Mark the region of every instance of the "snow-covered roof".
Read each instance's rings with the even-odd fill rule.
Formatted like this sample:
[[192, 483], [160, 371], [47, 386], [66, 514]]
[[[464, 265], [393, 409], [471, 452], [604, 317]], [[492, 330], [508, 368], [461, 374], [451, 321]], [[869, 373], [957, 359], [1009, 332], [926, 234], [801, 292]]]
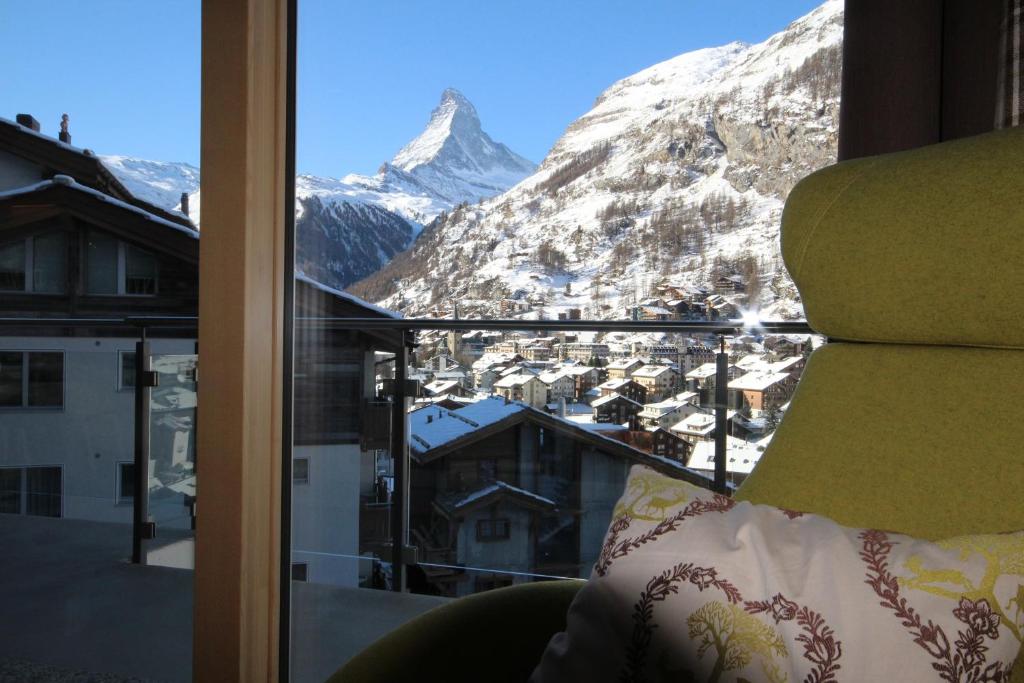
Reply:
[[609, 370], [615, 369], [618, 370], [624, 370], [638, 364], [643, 365], [644, 361], [639, 358], [633, 357], [631, 358], [621, 359], [609, 362], [605, 368]]
[[424, 452], [440, 446], [527, 409], [524, 404], [513, 401], [508, 402], [498, 397], [491, 397], [455, 411], [434, 406], [410, 414], [410, 447], [416, 452]]
[[672, 370], [672, 367], [667, 365], [647, 365], [637, 370], [633, 376], [638, 377], [654, 378], [659, 376], [665, 372]]
[[527, 374], [511, 374], [503, 377], [495, 382], [493, 386], [500, 388], [506, 388], [524, 385], [531, 381], [539, 379], [537, 375]]
[[[726, 469], [727, 473], [749, 474], [758, 463], [764, 450], [762, 446], [740, 440], [730, 436], [727, 440]], [[688, 468], [705, 471], [714, 471], [715, 442], [702, 441], [695, 445], [687, 464]]]
[[571, 379], [569, 375], [563, 371], [557, 371], [553, 372], [549, 372], [541, 373], [538, 377], [544, 384], [551, 384], [561, 379]]
[[667, 399], [660, 402], [654, 403], [644, 404], [643, 409], [641, 414], [647, 416], [663, 415], [682, 408], [690, 404], [672, 399]]
[[504, 493], [522, 497], [544, 507], [555, 508], [557, 504], [550, 499], [519, 487], [514, 486], [503, 481], [495, 481], [494, 483], [472, 492], [451, 504], [454, 509], [461, 509], [497, 493]]
[[423, 387], [425, 391], [429, 392], [436, 395], [437, 394], [447, 393], [459, 385], [458, 381], [452, 380], [446, 381], [433, 381]]
[[623, 400], [640, 407], [642, 404], [629, 398], [617, 393], [613, 393], [596, 400], [591, 403], [591, 408], [598, 408], [604, 405], [612, 402], [616, 400]]
[[758, 391], [763, 391], [775, 384], [789, 379], [789, 375], [785, 373], [777, 373], [752, 372], [744, 375], [728, 383], [728, 388], [737, 390]]
[[342, 291], [321, 283], [309, 276], [301, 272], [296, 272], [296, 280], [303, 282], [319, 290], [332, 295], [337, 298], [348, 302], [356, 306], [365, 308], [384, 317], [399, 319], [403, 317], [401, 314], [375, 305], [347, 292]]
[[93, 197], [111, 205], [138, 215], [147, 220], [189, 236], [195, 239], [199, 239], [199, 232], [196, 230], [158, 216], [144, 209], [106, 194], [100, 191], [76, 182], [71, 176], [57, 174], [51, 179], [43, 181], [22, 187], [0, 192], [0, 200], [15, 197], [22, 196], [54, 187], [65, 187]]
[[712, 414], [700, 413], [693, 413], [670, 427], [670, 430], [678, 432], [701, 436], [705, 436], [709, 434], [714, 430], [716, 422], [716, 416]]
[[597, 369], [593, 367], [583, 366], [578, 367], [564, 367], [563, 370], [566, 374], [574, 376], [580, 376], [592, 373], [597, 371]]
[[620, 379], [615, 379], [609, 380], [599, 385], [599, 388], [603, 390], [610, 390], [615, 391], [633, 382], [633, 380], [629, 378], [622, 378]]
[[705, 379], [712, 376], [715, 376], [717, 372], [717, 364], [713, 362], [709, 362], [701, 365], [687, 373], [685, 376], [688, 379]]

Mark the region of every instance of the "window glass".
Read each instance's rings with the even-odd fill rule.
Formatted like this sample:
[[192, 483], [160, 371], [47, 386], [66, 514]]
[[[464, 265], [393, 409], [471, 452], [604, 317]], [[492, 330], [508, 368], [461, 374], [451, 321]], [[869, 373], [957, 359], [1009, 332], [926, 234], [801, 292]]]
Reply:
[[296, 483], [309, 483], [309, 458], [295, 458], [293, 462], [293, 481]]
[[118, 502], [131, 502], [134, 498], [135, 483], [134, 479], [135, 475], [135, 470], [134, 463], [118, 463]]
[[19, 514], [21, 510], [22, 472], [21, 468], [0, 468], [0, 513], [13, 514]]
[[22, 241], [0, 247], [0, 291], [25, 291], [25, 243]]
[[157, 262], [154, 256], [130, 246], [125, 245], [125, 293], [137, 295], [151, 295], [156, 293], [157, 285]]
[[33, 239], [33, 272], [32, 291], [39, 293], [49, 293], [57, 294], [65, 292], [67, 277], [66, 271], [67, 259], [66, 237], [64, 233], [54, 233], [38, 236]]
[[112, 237], [98, 232], [90, 232], [87, 239], [86, 250], [86, 291], [90, 294], [118, 294], [118, 241]]
[[61, 517], [62, 503], [62, 467], [28, 467], [26, 471], [26, 514], [36, 516]]
[[58, 352], [35, 352], [29, 354], [29, 381], [27, 405], [43, 407], [61, 406], [63, 402], [63, 354]]
[[23, 385], [23, 352], [1, 352], [0, 357], [0, 407], [18, 407], [23, 405], [22, 397]]
[[124, 389], [134, 388], [135, 384], [135, 376], [136, 356], [135, 352], [122, 352], [120, 355], [120, 379], [119, 388]]

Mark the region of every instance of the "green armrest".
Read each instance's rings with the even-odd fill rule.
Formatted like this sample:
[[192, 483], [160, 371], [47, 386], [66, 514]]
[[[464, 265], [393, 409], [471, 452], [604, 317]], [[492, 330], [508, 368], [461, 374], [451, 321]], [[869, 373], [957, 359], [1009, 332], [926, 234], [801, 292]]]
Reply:
[[400, 683], [404, 681], [436, 681], [478, 683], [485, 680], [489, 683], [523, 683], [531, 674], [552, 635], [565, 629], [568, 607], [584, 582], [579, 580], [564, 580], [521, 584], [468, 596], [431, 610], [383, 637], [351, 660], [329, 679], [329, 683]]

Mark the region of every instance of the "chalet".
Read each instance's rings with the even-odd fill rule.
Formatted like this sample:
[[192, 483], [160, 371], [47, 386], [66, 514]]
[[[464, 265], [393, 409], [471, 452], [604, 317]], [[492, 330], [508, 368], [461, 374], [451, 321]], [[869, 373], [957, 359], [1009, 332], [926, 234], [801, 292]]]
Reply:
[[709, 363], [714, 363], [716, 359], [716, 354], [714, 350], [707, 346], [701, 345], [690, 345], [683, 352], [679, 354], [679, 370], [685, 376], [693, 370], [702, 365]]
[[643, 367], [645, 363], [642, 359], [633, 357], [609, 362], [605, 367], [609, 380], [619, 380], [632, 377], [633, 373]]
[[728, 386], [730, 390], [736, 392], [735, 405], [746, 407], [750, 412], [751, 417], [758, 417], [762, 414], [778, 408], [789, 399], [795, 384], [789, 374], [785, 373], [761, 372], [751, 372], [731, 381]]
[[538, 409], [543, 408], [548, 402], [547, 397], [548, 387], [540, 380], [538, 375], [530, 374], [516, 373], [505, 376], [493, 383], [493, 392], [510, 401], [519, 401]]
[[[758, 463], [765, 448], [765, 442], [750, 443], [730, 436], [727, 440], [726, 465], [727, 481], [736, 486], [742, 483]], [[696, 444], [687, 462], [688, 467], [696, 471], [713, 474], [715, 467], [715, 443], [707, 441], [703, 441]]]
[[441, 595], [462, 595], [474, 592], [478, 572], [467, 572], [459, 566], [500, 568], [506, 577], [528, 573], [588, 577], [630, 466], [638, 462], [698, 482], [682, 465], [672, 464], [567, 419], [494, 397], [453, 412], [430, 407], [410, 415], [412, 470], [410, 488], [410, 529], [418, 546], [429, 548], [432, 556], [451, 568], [429, 573], [426, 581]]
[[575, 391], [574, 396], [577, 401], [583, 401], [589, 394], [600, 383], [600, 372], [597, 368], [586, 366], [564, 366], [561, 371], [572, 378], [575, 384]]
[[638, 415], [642, 425], [646, 428], [652, 428], [661, 427], [668, 428], [677, 423], [688, 415], [698, 412], [698, 407], [691, 403], [670, 399], [661, 402], [645, 404]]
[[724, 275], [717, 278], [713, 283], [714, 293], [722, 295], [735, 294], [745, 292], [746, 288], [745, 282], [743, 277], [738, 275]]
[[[686, 388], [699, 393], [698, 405], [704, 408], [714, 407], [717, 372], [717, 364], [712, 361], [696, 368], [685, 375]], [[739, 376], [740, 372], [734, 365], [729, 365], [727, 369], [727, 376], [730, 380]]]
[[[195, 426], [197, 368], [196, 333], [199, 233], [186, 214], [161, 209], [133, 196], [92, 153], [40, 134], [33, 118], [21, 115], [18, 123], [0, 118], [0, 314], [9, 320], [24, 318], [24, 324], [4, 326], [0, 340], [0, 398], [9, 417], [17, 411], [18, 438], [6, 440], [0, 459], [0, 486], [18, 495], [3, 497], [3, 512], [126, 524], [131, 521], [136, 479], [134, 416], [138, 370], [147, 361], [158, 380], [146, 409], [149, 426], [149, 512], [158, 536], [144, 545], [149, 562], [187, 566], [191, 561], [191, 528], [196, 507]], [[360, 560], [360, 503], [372, 496], [375, 450], [386, 447], [387, 421], [376, 398], [376, 351], [392, 354], [407, 345], [402, 336], [392, 332], [319, 330], [312, 336], [298, 325], [295, 340], [293, 533], [296, 561], [304, 564], [310, 580], [356, 586], [369, 563]], [[391, 313], [298, 274], [295, 283], [295, 309], [297, 317], [392, 317]], [[338, 520], [329, 540], [316, 535], [308, 509], [330, 509]], [[149, 358], [138, 358], [136, 345], [145, 328]], [[42, 318], [71, 320], [66, 327], [45, 326]]]
[[556, 403], [560, 400], [570, 401], [575, 399], [575, 389], [576, 385], [575, 380], [571, 375], [567, 374], [563, 371], [542, 372], [537, 378], [546, 386], [546, 403]]
[[672, 318], [673, 312], [663, 306], [647, 305], [633, 306], [629, 312], [631, 318], [635, 320], [649, 320], [666, 321]]
[[694, 446], [679, 435], [670, 430], [663, 427], [657, 427], [649, 432], [651, 436], [651, 454], [663, 457], [683, 463], [686, 463]]
[[591, 403], [594, 423], [629, 424], [632, 429], [637, 429], [637, 416], [643, 408], [643, 404], [619, 394], [611, 394], [595, 400]]
[[619, 394], [639, 403], [643, 404], [647, 402], [647, 391], [646, 387], [631, 379], [610, 379], [597, 387], [602, 397], [614, 394]]
[[678, 372], [668, 365], [648, 365], [633, 373], [632, 379], [647, 389], [648, 400], [657, 401], [671, 395], [677, 386]]
[[550, 359], [552, 354], [551, 348], [547, 345], [534, 343], [532, 344], [521, 346], [519, 351], [525, 360], [534, 361], [546, 361]]
[[714, 440], [716, 425], [716, 418], [715, 414], [698, 412], [689, 415], [671, 426], [670, 430], [692, 443]]
[[712, 294], [704, 302], [706, 309], [706, 315], [709, 320], [734, 318], [737, 314], [738, 310], [735, 305], [720, 294]]

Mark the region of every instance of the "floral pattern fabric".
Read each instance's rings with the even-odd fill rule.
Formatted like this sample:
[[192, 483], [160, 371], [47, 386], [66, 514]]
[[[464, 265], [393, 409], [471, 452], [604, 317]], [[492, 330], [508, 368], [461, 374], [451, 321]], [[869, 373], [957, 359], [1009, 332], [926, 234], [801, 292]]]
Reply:
[[656, 682], [663, 681], [805, 683], [888, 681], [1007, 682], [1024, 633], [1024, 533], [981, 535], [931, 542], [883, 531], [845, 528], [821, 516], [739, 502], [638, 466], [633, 468], [590, 579], [569, 609], [567, 629], [553, 638], [531, 679], [533, 683], [584, 681]]

